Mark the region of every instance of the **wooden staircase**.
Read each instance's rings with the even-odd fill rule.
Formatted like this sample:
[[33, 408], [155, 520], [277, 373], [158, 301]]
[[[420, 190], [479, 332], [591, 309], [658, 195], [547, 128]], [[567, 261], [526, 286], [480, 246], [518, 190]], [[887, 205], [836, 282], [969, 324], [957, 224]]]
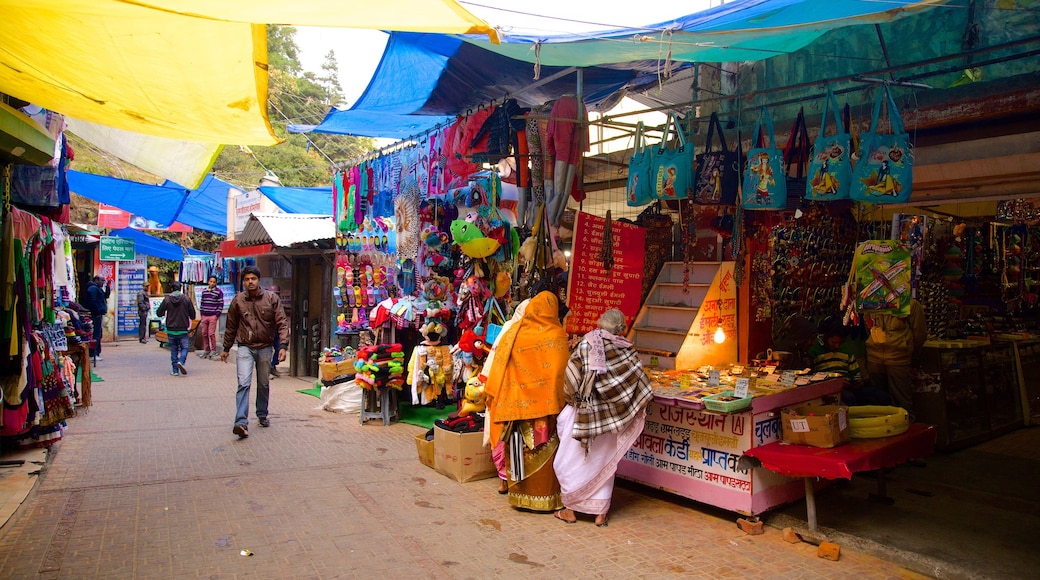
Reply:
[[[644, 366], [666, 369], [679, 368], [694, 368], [707, 364], [735, 361], [737, 356], [736, 335], [736, 293], [732, 262], [690, 262], [689, 285], [684, 293], [684, 262], [666, 262], [634, 322], [628, 336], [633, 343]], [[716, 344], [712, 338], [720, 322], [728, 338], [723, 344]]]

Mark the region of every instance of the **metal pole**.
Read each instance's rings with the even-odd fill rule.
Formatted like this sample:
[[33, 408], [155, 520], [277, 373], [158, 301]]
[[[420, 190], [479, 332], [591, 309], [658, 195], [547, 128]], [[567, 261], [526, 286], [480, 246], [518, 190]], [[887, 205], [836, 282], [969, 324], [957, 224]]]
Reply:
[[817, 532], [817, 517], [812, 478], [806, 477], [804, 479], [806, 503], [807, 514], [807, 518], [809, 529], [813, 532]]

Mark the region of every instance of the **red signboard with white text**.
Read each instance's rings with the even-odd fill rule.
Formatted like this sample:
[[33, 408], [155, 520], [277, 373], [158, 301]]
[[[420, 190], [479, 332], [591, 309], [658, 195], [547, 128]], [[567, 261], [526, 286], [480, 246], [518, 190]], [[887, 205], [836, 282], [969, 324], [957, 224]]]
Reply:
[[568, 305], [571, 311], [566, 320], [567, 333], [583, 334], [596, 328], [597, 321], [604, 311], [613, 308], [621, 310], [626, 318], [626, 323], [630, 325], [639, 311], [644, 271], [645, 245], [646, 230], [634, 225], [616, 221], [612, 222], [611, 235], [613, 254], [613, 265], [610, 270], [606, 270], [600, 256], [604, 241], [606, 219], [579, 211], [576, 218], [568, 286]]

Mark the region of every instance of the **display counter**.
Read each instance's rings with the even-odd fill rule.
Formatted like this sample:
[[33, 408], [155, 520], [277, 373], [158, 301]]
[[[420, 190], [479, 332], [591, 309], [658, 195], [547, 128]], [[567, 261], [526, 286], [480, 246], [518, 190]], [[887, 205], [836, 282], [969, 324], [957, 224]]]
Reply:
[[1013, 345], [1019, 381], [1019, 389], [1022, 406], [1023, 420], [1026, 425], [1040, 423], [1040, 338], [1009, 335], [997, 335], [998, 341], [1006, 341]]
[[747, 515], [757, 515], [779, 505], [800, 499], [805, 495], [802, 480], [777, 475], [764, 469], [746, 469], [739, 460], [746, 451], [781, 439], [780, 409], [805, 404], [835, 402], [844, 384], [844, 379], [831, 379], [789, 388], [753, 389], [754, 397], [749, 408], [739, 412], [725, 413], [690, 408], [674, 397], [656, 396], [649, 409], [643, 433], [619, 464], [618, 476], [710, 505]]
[[951, 450], [989, 439], [1023, 425], [1023, 418], [1020, 381], [1014, 343], [962, 340], [926, 341], [921, 358], [921, 373], [914, 382], [914, 421], [935, 425], [937, 429], [936, 449]]

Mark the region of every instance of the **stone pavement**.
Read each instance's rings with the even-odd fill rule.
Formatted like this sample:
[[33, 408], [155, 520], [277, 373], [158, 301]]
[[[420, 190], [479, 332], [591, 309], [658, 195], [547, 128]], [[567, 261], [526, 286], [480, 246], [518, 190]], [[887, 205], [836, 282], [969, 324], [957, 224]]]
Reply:
[[170, 377], [167, 349], [127, 342], [105, 348], [105, 359], [94, 371], [106, 380], [94, 385], [94, 406], [72, 419], [66, 439], [57, 447], [33, 493], [0, 532], [0, 577], [7, 578], [510, 578], [714, 577], [721, 578], [921, 578], [895, 565], [845, 548], [838, 563], [817, 558], [815, 545], [783, 543], [779, 530], [767, 527], [765, 535], [747, 536], [735, 526], [736, 515], [629, 484], [616, 489], [610, 526], [598, 529], [588, 519], [569, 526], [547, 515], [514, 511], [496, 491], [497, 479], [459, 484], [418, 463], [414, 440], [418, 427], [396, 423], [384, 428], [377, 420], [360, 427], [357, 416], [315, 410], [319, 399], [294, 391], [313, 385], [289, 377], [272, 380], [271, 428], [261, 429], [253, 418], [248, 440], [232, 435], [235, 387], [234, 366], [189, 356], [187, 377]]

